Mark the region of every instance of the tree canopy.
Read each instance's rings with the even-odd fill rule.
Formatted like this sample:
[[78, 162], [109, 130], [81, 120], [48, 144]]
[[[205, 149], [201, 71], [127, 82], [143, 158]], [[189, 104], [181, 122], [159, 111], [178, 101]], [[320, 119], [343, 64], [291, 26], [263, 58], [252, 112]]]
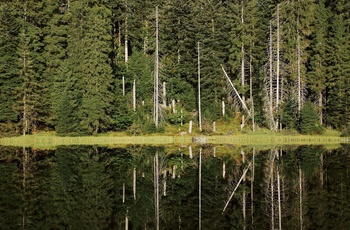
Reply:
[[[50, 0], [34, 1], [4, 0], [0, 4], [0, 132], [11, 132], [25, 135], [38, 130], [55, 130], [60, 135], [94, 134], [107, 131], [151, 128], [154, 110], [153, 103], [158, 100], [161, 123], [181, 123], [198, 119], [198, 43], [200, 48], [201, 108], [204, 120], [213, 121], [241, 116], [248, 122], [254, 121], [270, 129], [300, 127], [302, 109], [307, 101], [313, 104], [317, 121], [321, 125], [342, 129], [350, 124], [350, 26], [349, 3], [345, 1], [318, 0], [296, 1], [237, 0], [231, 1], [209, 0], [174, 1], [166, 0], [116, 0]], [[156, 16], [159, 20], [159, 69], [155, 70], [156, 50]], [[223, 66], [242, 100], [232, 95], [232, 88], [226, 81], [222, 68]], [[155, 86], [154, 75], [159, 70], [159, 85]], [[154, 90], [159, 87], [159, 95], [155, 99]], [[249, 113], [243, 109], [242, 102], [246, 104]], [[186, 114], [186, 119], [181, 120], [182, 114]], [[156, 5], [160, 12], [156, 15]]]

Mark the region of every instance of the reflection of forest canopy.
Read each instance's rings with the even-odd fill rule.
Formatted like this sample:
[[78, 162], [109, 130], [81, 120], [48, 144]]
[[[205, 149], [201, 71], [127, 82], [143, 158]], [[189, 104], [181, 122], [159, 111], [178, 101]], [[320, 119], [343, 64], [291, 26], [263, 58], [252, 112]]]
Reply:
[[[81, 228], [93, 226], [94, 229], [115, 229], [124, 228], [126, 216], [131, 228], [155, 227], [155, 179], [154, 175], [155, 157], [158, 157], [159, 209], [160, 226], [177, 227], [192, 229], [198, 228], [199, 158], [199, 147], [194, 147], [191, 159], [188, 148], [174, 148], [135, 146], [114, 149], [99, 147], [74, 146], [59, 148], [55, 150], [39, 150], [8, 148], [0, 149], [8, 155], [17, 153], [17, 157], [1, 162], [0, 189], [0, 228], [5, 229], [17, 228], [19, 223], [23, 223], [25, 229], [40, 226], [44, 228]], [[242, 148], [232, 149], [233, 154], [221, 154], [219, 146], [214, 157], [212, 146], [203, 147], [201, 161], [201, 224], [202, 228], [219, 229], [240, 228], [245, 226], [249, 228], [263, 227], [267, 229], [279, 224], [288, 229], [316, 227], [348, 226], [347, 220], [350, 215], [348, 204], [350, 195], [347, 171], [349, 162], [348, 156], [349, 146], [345, 145], [338, 150], [328, 151], [320, 146], [306, 146], [257, 151], [251, 148]], [[224, 213], [223, 208], [249, 162], [251, 166]], [[133, 183], [134, 170], [136, 170], [136, 190]], [[123, 203], [123, 186], [125, 190], [125, 198]]]
[[[252, 113], [254, 106], [255, 123], [270, 128], [300, 128], [301, 132], [321, 133], [320, 124], [339, 129], [348, 125], [350, 117], [349, 73], [350, 59], [349, 2], [345, 0], [333, 1], [329, 0], [279, 1], [266, 0], [222, 1], [217, 0], [209, 1], [121, 0], [106, 1], [88, 0], [41, 0], [11, 1], [7, 0], [0, 3], [0, 117], [0, 133], [14, 132], [24, 134], [39, 130], [54, 130], [61, 135], [78, 135], [109, 131], [127, 130], [132, 133], [156, 132], [152, 119], [154, 96], [153, 78], [155, 47], [155, 7], [159, 5], [159, 53], [160, 59], [159, 104], [175, 102], [175, 109], [167, 108], [161, 115], [165, 122], [176, 124], [197, 119], [197, 56], [196, 43], [201, 43], [201, 101], [204, 121], [212, 122], [222, 118], [222, 102], [226, 103], [226, 117], [233, 119], [240, 110], [240, 102], [229, 95], [220, 65], [224, 66], [243, 100]], [[312, 114], [311, 119], [299, 119], [307, 100], [309, 106], [304, 114]], [[311, 131], [303, 129], [304, 125], [311, 127]], [[135, 95], [136, 108], [132, 107]], [[248, 123], [253, 119], [246, 116]], [[163, 95], [163, 81], [166, 91]]]

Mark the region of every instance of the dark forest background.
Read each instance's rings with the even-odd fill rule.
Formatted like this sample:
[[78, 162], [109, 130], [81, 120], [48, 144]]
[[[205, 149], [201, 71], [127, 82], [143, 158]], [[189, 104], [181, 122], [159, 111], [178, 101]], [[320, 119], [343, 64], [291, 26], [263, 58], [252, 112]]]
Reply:
[[[60, 135], [76, 135], [125, 130], [155, 130], [153, 119], [154, 101], [154, 81], [156, 38], [156, 9], [158, 5], [159, 31], [159, 86], [161, 94], [159, 101], [162, 106], [165, 98], [167, 107], [162, 107], [160, 116], [162, 124], [171, 123], [175, 124], [197, 118], [198, 92], [198, 42], [200, 48], [202, 118], [209, 121], [232, 118], [238, 113], [245, 115], [246, 122], [252, 122], [252, 116], [248, 115], [232, 92], [223, 74], [222, 65], [259, 126], [270, 128], [298, 129], [307, 134], [310, 125], [318, 132], [321, 126], [342, 129], [350, 123], [350, 2], [346, 0], [333, 1], [325, 0], [291, 0], [287, 1], [257, 0], [228, 1], [220, 0], [74, 0], [2, 0], [0, 6], [0, 132], [25, 134], [40, 130], [55, 130]], [[133, 88], [134, 84], [136, 88], [136, 108], [133, 107]], [[177, 108], [171, 109], [167, 106], [174, 100]], [[222, 103], [226, 104], [226, 113], [223, 119]], [[163, 96], [163, 81], [166, 87], [166, 97]]]

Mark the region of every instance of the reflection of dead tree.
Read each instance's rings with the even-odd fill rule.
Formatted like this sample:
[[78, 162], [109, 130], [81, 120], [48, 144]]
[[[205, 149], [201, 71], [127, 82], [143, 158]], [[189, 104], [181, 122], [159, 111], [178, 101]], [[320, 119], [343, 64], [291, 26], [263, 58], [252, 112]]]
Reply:
[[[158, 150], [157, 150], [154, 157], [154, 195], [155, 211], [156, 229], [159, 229], [160, 216], [162, 216], [162, 213], [163, 209], [161, 209], [160, 202], [161, 194], [166, 194], [166, 174], [167, 172], [165, 168], [166, 164], [164, 155], [159, 156]], [[159, 185], [163, 185], [162, 187]]]
[[276, 164], [276, 160], [279, 156], [279, 153], [277, 149], [271, 150], [267, 164], [266, 172], [267, 176], [266, 180], [268, 185], [266, 189], [266, 198], [268, 206], [269, 214], [271, 219], [271, 229], [277, 228], [277, 222], [278, 224], [278, 229], [282, 229], [282, 210], [281, 189], [282, 191], [281, 184], [281, 180], [282, 180], [279, 166]]
[[244, 170], [242, 175], [240, 179], [236, 185], [232, 193], [231, 194], [231, 195], [226, 203], [224, 208], [223, 211], [223, 213], [226, 209], [234, 194], [242, 181], [250, 167], [251, 163], [249, 163], [249, 164], [245, 170]]

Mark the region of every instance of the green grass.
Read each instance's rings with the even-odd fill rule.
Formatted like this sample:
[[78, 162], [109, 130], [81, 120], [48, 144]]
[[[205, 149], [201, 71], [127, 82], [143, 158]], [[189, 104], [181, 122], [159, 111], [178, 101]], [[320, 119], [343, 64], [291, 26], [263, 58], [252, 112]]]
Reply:
[[[105, 145], [110, 146], [136, 144], [161, 145], [181, 144], [192, 144], [192, 137], [200, 137], [208, 144], [230, 144], [240, 146], [264, 146], [295, 145], [308, 145], [312, 144], [323, 145], [338, 145], [341, 143], [350, 143], [350, 138], [341, 138], [339, 132], [334, 130], [328, 130], [322, 135], [301, 135], [295, 131], [285, 130], [276, 133], [264, 128], [256, 128], [255, 133], [248, 129], [241, 131], [237, 129], [237, 125], [220, 122], [216, 123], [217, 133], [210, 131], [210, 127], [206, 123], [206, 132], [200, 133], [197, 127], [194, 125], [192, 134], [188, 134], [188, 124], [181, 126], [175, 126], [167, 125], [163, 133], [158, 133], [139, 136], [132, 136], [125, 132], [111, 132], [102, 134], [95, 136], [65, 137], [56, 136], [55, 132], [42, 132], [31, 135], [5, 138], [0, 138], [0, 145], [7, 146], [22, 146], [40, 148], [51, 148], [62, 145]], [[186, 131], [186, 134], [181, 133]]]

